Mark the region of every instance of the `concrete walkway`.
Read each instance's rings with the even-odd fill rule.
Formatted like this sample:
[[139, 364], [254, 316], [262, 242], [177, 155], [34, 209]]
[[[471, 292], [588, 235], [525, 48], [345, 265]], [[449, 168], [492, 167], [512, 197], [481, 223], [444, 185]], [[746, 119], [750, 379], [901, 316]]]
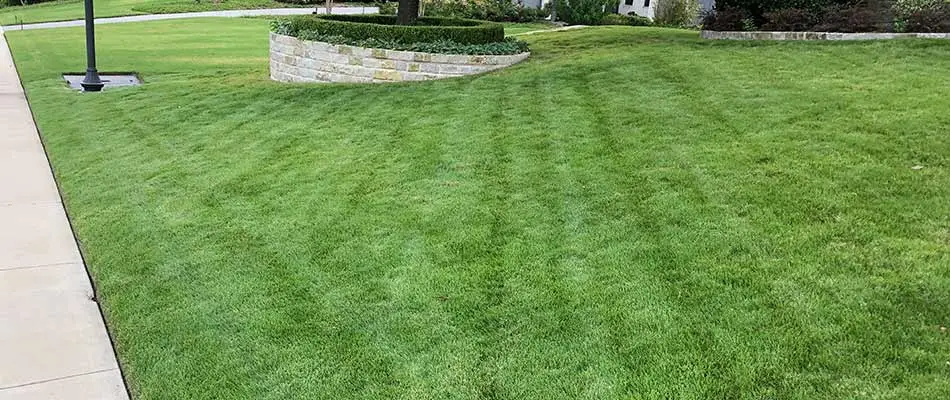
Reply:
[[531, 31], [513, 34], [507, 36], [520, 36], [537, 34], [542, 33], [556, 32], [572, 30], [590, 27], [586, 25], [572, 25], [570, 26], [566, 26], [553, 29]]
[[93, 290], [68, 221], [42, 145], [4, 37], [0, 28], [0, 400], [63, 399], [126, 400], [128, 396], [104, 322], [93, 296]]
[[[312, 14], [315, 8], [279, 8], [277, 9], [234, 10], [165, 14], [154, 14], [118, 17], [96, 18], [94, 23], [99, 24], [121, 23], [188, 18], [221, 17], [242, 17], [265, 16], [298, 15]], [[16, 30], [43, 29], [84, 26], [84, 20], [53, 22], [2, 26], [6, 30]], [[378, 7], [350, 7], [342, 6], [332, 8], [332, 14], [371, 14], [378, 13]], [[326, 8], [317, 8], [318, 13], [326, 14]]]

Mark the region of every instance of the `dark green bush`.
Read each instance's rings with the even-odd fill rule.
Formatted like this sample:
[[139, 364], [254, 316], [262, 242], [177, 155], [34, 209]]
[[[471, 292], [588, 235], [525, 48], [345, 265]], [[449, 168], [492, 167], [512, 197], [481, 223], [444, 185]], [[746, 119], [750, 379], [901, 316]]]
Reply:
[[395, 16], [379, 15], [306, 15], [279, 19], [272, 25], [275, 32], [295, 37], [301, 32], [307, 31], [329, 36], [339, 36], [357, 40], [374, 39], [404, 43], [428, 43], [440, 41], [450, 41], [462, 44], [482, 44], [500, 42], [504, 40], [504, 29], [502, 25], [488, 22], [451, 18], [422, 17], [418, 19], [415, 25], [395, 25], [396, 20]]
[[912, 13], [907, 19], [906, 24], [906, 31], [911, 32], [940, 33], [950, 33], [950, 4], [945, 4], [923, 9]]
[[726, 7], [721, 8], [717, 6], [715, 10], [705, 14], [702, 21], [703, 29], [715, 31], [743, 31], [745, 28], [745, 22], [749, 19], [744, 11], [738, 8]]
[[379, 13], [383, 15], [396, 15], [398, 8], [398, 3], [396, 2], [386, 1], [388, 2], [383, 2], [375, 3], [379, 10]]
[[820, 18], [820, 16], [808, 10], [791, 8], [793, 9], [779, 10], [763, 14], [766, 21], [761, 28], [764, 31], [807, 31], [812, 29]]
[[760, 26], [765, 23], [765, 13], [788, 9], [799, 9], [808, 10], [814, 12], [820, 12], [830, 6], [850, 6], [856, 0], [716, 0], [716, 9], [735, 9], [743, 12], [747, 18], [751, 18], [756, 26]]
[[889, 4], [878, 2], [866, 2], [847, 6], [829, 6], [823, 12], [817, 24], [808, 30], [827, 32], [894, 32], [894, 17]]
[[701, 6], [698, 0], [655, 0], [653, 21], [654, 25], [667, 27], [680, 28], [695, 27]]
[[556, 9], [557, 19], [572, 25], [595, 25], [600, 24], [609, 13], [606, 10], [610, 9], [616, 2], [612, 0], [558, 0], [555, 5]]
[[[425, 16], [472, 19], [499, 22], [530, 22], [546, 18], [550, 14], [547, 11], [528, 7], [510, 0], [422, 0], [422, 7]], [[385, 11], [381, 10], [382, 14], [388, 13], [395, 14], [396, 7]]]
[[855, 32], [895, 32], [895, 17], [889, 1], [865, 0], [861, 2], [849, 5], [833, 5], [817, 10], [794, 8], [777, 10], [766, 12], [758, 22], [745, 11], [737, 8], [729, 8], [719, 9], [704, 18], [704, 29], [723, 31], [748, 30], [779, 31]]
[[637, 26], [649, 26], [654, 24], [650, 18], [638, 15], [633, 12], [629, 12], [626, 17], [626, 25]]
[[611, 13], [606, 15], [600, 24], [603, 25], [615, 25], [638, 26], [649, 26], [653, 24], [649, 18], [636, 15], [623, 15]]

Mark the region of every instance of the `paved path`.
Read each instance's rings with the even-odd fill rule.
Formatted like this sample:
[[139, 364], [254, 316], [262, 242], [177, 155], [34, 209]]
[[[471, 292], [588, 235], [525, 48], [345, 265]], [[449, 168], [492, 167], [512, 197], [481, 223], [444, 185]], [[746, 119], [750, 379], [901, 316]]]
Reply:
[[513, 34], [507, 36], [520, 36], [537, 34], [541, 33], [556, 32], [572, 30], [584, 28], [589, 27], [586, 25], [573, 25], [569, 26], [566, 26], [553, 29], [531, 31]]
[[[297, 15], [312, 14], [315, 8], [279, 8], [277, 9], [235, 10], [165, 14], [154, 14], [118, 17], [96, 18], [95, 23], [100, 24], [120, 23], [187, 18], [220, 17], [239, 17], [262, 16]], [[43, 29], [84, 26], [84, 20], [53, 22], [2, 26], [6, 30], [16, 30]], [[332, 8], [332, 14], [371, 14], [379, 12], [377, 7], [341, 7]], [[317, 8], [319, 13], [325, 13], [325, 8]]]
[[127, 400], [128, 396], [98, 305], [93, 299], [93, 290], [75, 240], [7, 45], [0, 28], [0, 400], [66, 399]]

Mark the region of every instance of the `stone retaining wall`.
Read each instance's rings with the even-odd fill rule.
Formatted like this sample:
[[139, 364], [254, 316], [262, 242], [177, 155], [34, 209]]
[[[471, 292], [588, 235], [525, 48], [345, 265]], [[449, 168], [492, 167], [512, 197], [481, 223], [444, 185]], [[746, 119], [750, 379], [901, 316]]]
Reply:
[[270, 32], [270, 75], [273, 80], [284, 82], [390, 82], [441, 79], [481, 73], [509, 66], [527, 58], [530, 53], [511, 55], [453, 55], [376, 49], [302, 40]]
[[752, 32], [730, 31], [711, 31], [705, 30], [701, 32], [701, 37], [705, 39], [744, 40], [871, 40], [913, 38], [946, 39], [950, 39], [950, 33], [848, 33], [826, 32]]

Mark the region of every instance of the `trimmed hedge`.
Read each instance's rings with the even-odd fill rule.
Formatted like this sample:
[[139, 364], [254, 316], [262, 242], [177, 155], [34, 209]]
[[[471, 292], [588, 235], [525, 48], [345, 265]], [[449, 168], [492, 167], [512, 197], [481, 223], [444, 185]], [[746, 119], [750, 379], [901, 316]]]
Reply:
[[272, 30], [278, 33], [296, 37], [301, 32], [315, 32], [321, 35], [343, 37], [355, 40], [375, 39], [410, 44], [449, 41], [461, 44], [484, 44], [502, 42], [505, 38], [503, 26], [499, 24], [473, 20], [450, 18], [420, 17], [414, 25], [396, 25], [396, 17], [387, 15], [307, 15], [279, 19], [273, 25]]

